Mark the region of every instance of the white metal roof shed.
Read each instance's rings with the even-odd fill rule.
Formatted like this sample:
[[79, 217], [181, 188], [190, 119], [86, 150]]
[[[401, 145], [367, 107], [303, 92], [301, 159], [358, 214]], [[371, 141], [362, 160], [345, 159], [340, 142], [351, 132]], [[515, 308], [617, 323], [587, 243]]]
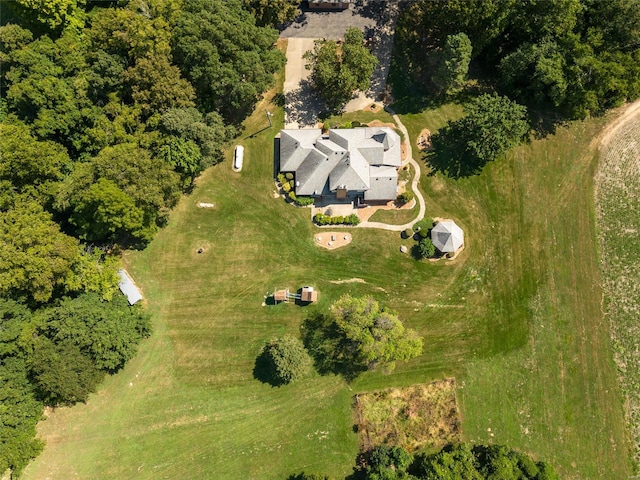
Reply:
[[143, 298], [142, 295], [127, 272], [123, 268], [118, 271], [120, 278], [119, 287], [122, 293], [127, 297], [128, 301], [132, 306]]

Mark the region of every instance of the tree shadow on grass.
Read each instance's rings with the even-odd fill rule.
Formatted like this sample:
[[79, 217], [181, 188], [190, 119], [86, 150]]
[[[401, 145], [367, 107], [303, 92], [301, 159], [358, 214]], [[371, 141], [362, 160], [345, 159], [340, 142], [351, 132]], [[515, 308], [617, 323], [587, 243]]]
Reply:
[[451, 178], [456, 179], [465, 178], [480, 174], [484, 165], [474, 161], [470, 155], [458, 151], [446, 150], [434, 150], [423, 155], [423, 159], [426, 164], [432, 168], [434, 173], [439, 172]]
[[275, 376], [273, 366], [266, 351], [264, 349], [258, 356], [255, 361], [253, 372], [253, 377], [263, 383], [266, 383], [274, 387], [278, 387], [284, 384], [282, 381]]
[[305, 347], [313, 360], [315, 369], [322, 375], [334, 373], [341, 376], [349, 383], [356, 379], [360, 374], [368, 369], [360, 365], [355, 365], [353, 361], [353, 346], [341, 335], [338, 327], [330, 316], [317, 312], [303, 321], [301, 328], [302, 339]]

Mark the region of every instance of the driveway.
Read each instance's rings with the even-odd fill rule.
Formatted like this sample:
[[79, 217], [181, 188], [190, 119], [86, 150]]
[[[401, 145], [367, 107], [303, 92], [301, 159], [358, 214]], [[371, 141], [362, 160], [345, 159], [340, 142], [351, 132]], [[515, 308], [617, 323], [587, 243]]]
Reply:
[[280, 37], [288, 39], [287, 60], [284, 89], [285, 99], [285, 128], [314, 128], [319, 116], [324, 109], [323, 103], [311, 89], [309, 81], [309, 71], [304, 68], [305, 62], [302, 58], [303, 53], [314, 48], [314, 39], [327, 39], [336, 40], [341, 39], [348, 28], [354, 27], [364, 31], [366, 38], [371, 38], [373, 42], [372, 51], [380, 63], [373, 73], [370, 90], [361, 93], [346, 105], [345, 111], [355, 111], [365, 108], [380, 98], [384, 91], [389, 67], [395, 24], [399, 10], [396, 2], [377, 2], [373, 1], [339, 12], [316, 12], [305, 9], [295, 21], [282, 31]]

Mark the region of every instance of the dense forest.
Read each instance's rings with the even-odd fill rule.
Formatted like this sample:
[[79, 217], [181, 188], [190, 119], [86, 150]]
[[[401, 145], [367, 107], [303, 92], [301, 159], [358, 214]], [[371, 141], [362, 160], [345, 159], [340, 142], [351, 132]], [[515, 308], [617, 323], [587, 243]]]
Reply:
[[396, 37], [396, 72], [411, 72], [413, 89], [421, 89], [432, 94], [451, 93], [461, 84], [460, 77], [469, 71], [480, 87], [488, 87], [527, 107], [532, 112], [552, 123], [559, 121], [595, 115], [640, 95], [640, 5], [637, 0], [450, 0], [415, 2], [406, 9], [398, 22]]
[[139, 341], [150, 333], [150, 320], [140, 305], [130, 307], [117, 288], [118, 255], [122, 248], [143, 248], [166, 222], [168, 213], [202, 170], [220, 161], [225, 144], [237, 134], [241, 123], [284, 64], [284, 56], [275, 46], [278, 35], [273, 25], [295, 16], [297, 2], [178, 0], [89, 1], [80, 0], [20, 0], [0, 3], [0, 298], [0, 473], [10, 469], [15, 477], [43, 447], [35, 437], [35, 426], [42, 416], [44, 406], [71, 405], [85, 400], [105, 375], [119, 370], [135, 353]]

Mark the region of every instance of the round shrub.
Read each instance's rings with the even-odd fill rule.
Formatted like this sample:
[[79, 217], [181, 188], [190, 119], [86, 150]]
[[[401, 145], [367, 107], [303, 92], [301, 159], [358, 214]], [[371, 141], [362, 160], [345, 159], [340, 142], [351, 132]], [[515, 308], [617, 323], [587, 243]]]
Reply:
[[412, 237], [414, 232], [413, 231], [411, 228], [406, 228], [402, 233], [403, 238], [407, 239]]
[[423, 228], [418, 232], [417, 232], [420, 238], [428, 238], [429, 236], [429, 230]]
[[418, 252], [421, 258], [430, 258], [434, 256], [435, 252], [435, 247], [433, 243], [430, 238], [426, 237], [420, 240], [418, 244]]
[[285, 176], [287, 180], [293, 180], [294, 178], [294, 177], [293, 173], [289, 172], [288, 174], [287, 172]]
[[282, 184], [283, 191], [286, 193], [290, 192], [291, 190], [291, 186], [289, 182], [286, 182]]
[[288, 384], [309, 374], [312, 362], [301, 341], [297, 338], [290, 335], [285, 335], [284, 337], [272, 340], [264, 346], [261, 353], [256, 361], [256, 372], [261, 379], [275, 386]]
[[353, 214], [348, 215], [350, 216], [345, 217], [345, 223], [351, 225], [358, 225], [360, 222], [360, 218], [355, 213]]
[[397, 204], [402, 205], [406, 204], [413, 200], [414, 196], [413, 192], [409, 191], [405, 191], [397, 196], [396, 201]]

